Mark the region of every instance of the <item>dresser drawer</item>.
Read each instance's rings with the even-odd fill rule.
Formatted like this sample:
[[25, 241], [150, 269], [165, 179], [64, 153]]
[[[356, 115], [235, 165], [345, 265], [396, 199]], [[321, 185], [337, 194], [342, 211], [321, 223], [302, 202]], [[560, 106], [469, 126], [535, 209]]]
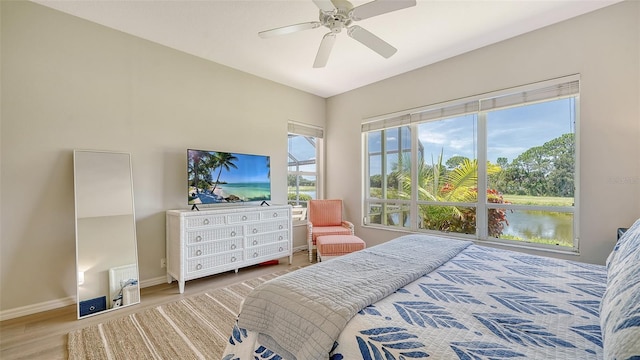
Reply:
[[187, 244], [192, 244], [210, 241], [214, 240], [234, 238], [243, 236], [243, 226], [228, 226], [226, 227], [194, 231], [187, 231], [186, 236]]
[[196, 272], [203, 271], [217, 267], [237, 263], [240, 267], [243, 260], [243, 251], [234, 251], [236, 252], [231, 252], [204, 257], [192, 259], [187, 260], [187, 273], [191, 273]]
[[229, 224], [246, 222], [259, 220], [259, 214], [256, 212], [248, 212], [244, 213], [232, 214], [227, 215]]
[[248, 236], [260, 234], [268, 232], [280, 231], [284, 231], [288, 230], [289, 224], [289, 219], [282, 219], [282, 220], [257, 223], [248, 225], [247, 227], [247, 231], [246, 235]]
[[285, 219], [290, 215], [289, 209], [283, 208], [279, 208], [281, 209], [274, 209], [264, 210], [260, 212], [260, 218], [263, 220]]
[[240, 237], [234, 239], [224, 240], [208, 242], [200, 244], [187, 246], [187, 257], [192, 258], [201, 256], [205, 256], [214, 254], [219, 253], [242, 249], [243, 245], [243, 239]]
[[225, 225], [225, 215], [206, 215], [204, 216], [197, 216], [187, 217], [185, 220], [187, 228], [209, 226], [216, 226]]
[[82, 301], [81, 300], [79, 306], [80, 316], [90, 315], [96, 313], [103, 311], [107, 309], [106, 304], [106, 296], [96, 298]]
[[247, 236], [247, 247], [258, 246], [276, 242], [280, 241], [284, 241], [289, 239], [289, 235], [288, 231], [279, 231], [281, 232], [269, 233], [260, 235], [252, 236]]
[[253, 247], [246, 249], [245, 255], [247, 260], [256, 259], [258, 258], [271, 256], [275, 254], [282, 253], [286, 253], [288, 254], [290, 246], [290, 242], [288, 241], [279, 242], [260, 246]]

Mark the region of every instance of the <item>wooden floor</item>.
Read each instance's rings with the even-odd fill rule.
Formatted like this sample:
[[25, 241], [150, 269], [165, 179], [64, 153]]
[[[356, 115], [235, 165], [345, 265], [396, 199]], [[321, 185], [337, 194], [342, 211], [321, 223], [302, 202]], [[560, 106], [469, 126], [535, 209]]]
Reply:
[[281, 259], [279, 265], [254, 266], [240, 269], [237, 274], [233, 271], [200, 279], [187, 281], [183, 295], [178, 293], [178, 286], [176, 282], [158, 285], [141, 289], [141, 303], [118, 310], [80, 320], [76, 318], [77, 313], [75, 305], [4, 321], [0, 322], [0, 360], [24, 359], [37, 360], [67, 359], [67, 334], [71, 331], [117, 318], [166, 303], [176, 301], [184, 297], [204, 292], [212, 288], [223, 287], [231, 284], [292, 267], [309, 265], [308, 252], [304, 251], [295, 253], [293, 257], [293, 264], [289, 265], [287, 259]]

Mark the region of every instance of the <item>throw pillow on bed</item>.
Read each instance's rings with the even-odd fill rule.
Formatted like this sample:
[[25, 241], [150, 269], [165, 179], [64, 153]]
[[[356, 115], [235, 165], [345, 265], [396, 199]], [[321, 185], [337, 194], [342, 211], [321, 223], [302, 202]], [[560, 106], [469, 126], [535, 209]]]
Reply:
[[638, 219], [625, 233], [618, 241], [607, 261], [607, 286], [601, 304], [600, 319], [605, 359], [640, 359], [640, 227], [640, 219]]

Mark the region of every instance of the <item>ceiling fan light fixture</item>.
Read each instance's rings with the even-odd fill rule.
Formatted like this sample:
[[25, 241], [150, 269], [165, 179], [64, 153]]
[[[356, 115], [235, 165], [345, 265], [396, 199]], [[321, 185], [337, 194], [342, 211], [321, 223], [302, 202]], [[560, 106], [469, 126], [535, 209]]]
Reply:
[[321, 26], [328, 28], [331, 32], [324, 35], [317, 53], [313, 67], [316, 68], [325, 66], [334, 43], [336, 34], [341, 32], [345, 27], [349, 36], [385, 58], [389, 58], [397, 52], [396, 48], [367, 30], [357, 25], [351, 26], [352, 22], [399, 10], [416, 5], [416, 0], [376, 0], [354, 7], [348, 0], [312, 0], [319, 9], [319, 21], [291, 25], [264, 31], [258, 33], [261, 38], [266, 38], [274, 36], [288, 34], [309, 29], [314, 29]]

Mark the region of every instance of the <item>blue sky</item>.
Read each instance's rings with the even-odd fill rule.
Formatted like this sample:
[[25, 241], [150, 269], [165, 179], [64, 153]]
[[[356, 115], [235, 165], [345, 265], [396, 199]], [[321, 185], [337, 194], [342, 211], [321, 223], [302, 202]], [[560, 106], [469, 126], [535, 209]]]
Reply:
[[[574, 99], [559, 100], [530, 105], [525, 107], [517, 107], [489, 112], [487, 118], [487, 126], [488, 160], [495, 163], [498, 157], [506, 157], [510, 162], [529, 148], [542, 145], [546, 142], [567, 133], [573, 132], [574, 126]], [[476, 158], [476, 130], [475, 116], [470, 115], [441, 121], [421, 124], [419, 128], [419, 138], [425, 149], [426, 160], [430, 163], [431, 153], [436, 160], [441, 150], [445, 160], [454, 156], [464, 156], [472, 159]]]
[[[236, 168], [230, 167], [230, 172], [223, 168], [220, 178], [220, 181], [224, 181], [231, 184], [235, 183], [260, 182], [269, 182], [269, 168], [267, 167], [266, 156], [242, 154], [233, 154], [239, 159], [232, 162], [238, 167]], [[212, 175], [213, 180], [216, 180], [219, 169], [216, 169]]]
[[[574, 132], [575, 104], [575, 99], [564, 99], [511, 108], [489, 112], [487, 116], [487, 131], [488, 150], [487, 159], [495, 164], [498, 157], [507, 157], [508, 163], [530, 148], [541, 145], [564, 134]], [[477, 124], [475, 115], [468, 115], [439, 121], [423, 123], [418, 126], [419, 132], [418, 137], [424, 148], [425, 161], [429, 164], [436, 161], [442, 150], [444, 163], [453, 156], [462, 156], [472, 159], [477, 158]], [[371, 133], [370, 140], [370, 151], [375, 151], [380, 145], [379, 133]], [[388, 138], [388, 150], [397, 148], [397, 138]], [[380, 170], [378, 164], [371, 164], [370, 174], [379, 174]]]
[[[288, 147], [289, 151], [298, 161], [313, 160], [316, 158], [316, 148], [310, 143], [306, 140], [304, 136], [296, 136], [288, 138]], [[301, 171], [306, 171], [315, 172], [317, 166], [313, 165], [302, 165], [300, 168]], [[292, 167], [288, 170], [295, 170], [295, 167]], [[291, 161], [290, 157], [287, 162]]]

